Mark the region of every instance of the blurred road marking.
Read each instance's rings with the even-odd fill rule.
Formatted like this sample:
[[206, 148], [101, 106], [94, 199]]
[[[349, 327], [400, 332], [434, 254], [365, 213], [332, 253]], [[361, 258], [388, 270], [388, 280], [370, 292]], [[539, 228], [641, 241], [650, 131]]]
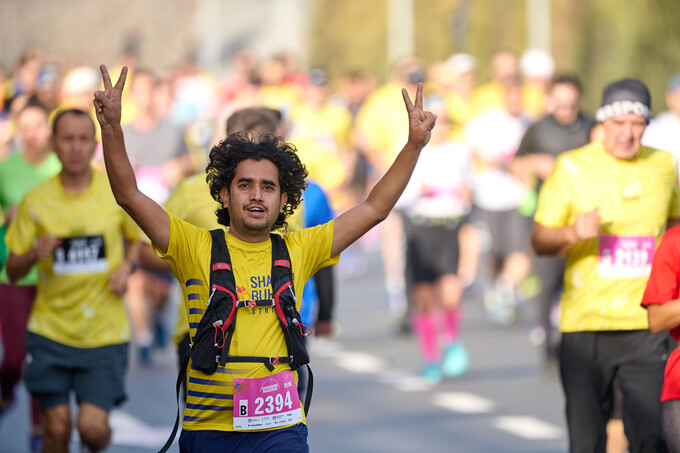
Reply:
[[519, 437], [534, 440], [546, 440], [561, 439], [564, 434], [563, 429], [531, 416], [508, 416], [504, 417], [497, 417], [493, 422], [494, 427], [506, 431]]
[[138, 418], [126, 412], [119, 410], [115, 410], [110, 413], [110, 423], [113, 431], [112, 440], [112, 444], [130, 446], [147, 447], [157, 449], [163, 446], [171, 432], [173, 426], [163, 426], [159, 427], [150, 425]]
[[492, 411], [495, 407], [495, 403], [492, 401], [470, 393], [460, 392], [447, 392], [445, 393], [438, 393], [434, 395], [433, 402], [436, 405], [455, 412], [470, 414], [477, 413], [487, 413]]
[[419, 392], [431, 390], [433, 386], [429, 384], [421, 377], [412, 374], [402, 370], [386, 370], [386, 372], [380, 374], [377, 378], [379, 382], [393, 386], [398, 390], [406, 392]]
[[385, 362], [377, 357], [363, 352], [339, 352], [336, 357], [336, 359], [338, 366], [348, 371], [361, 374], [384, 372], [386, 368]]
[[340, 343], [331, 339], [320, 338], [320, 339], [314, 338], [309, 341], [309, 345], [308, 349], [311, 355], [320, 357], [329, 358], [333, 358], [337, 356], [343, 349], [343, 345]]

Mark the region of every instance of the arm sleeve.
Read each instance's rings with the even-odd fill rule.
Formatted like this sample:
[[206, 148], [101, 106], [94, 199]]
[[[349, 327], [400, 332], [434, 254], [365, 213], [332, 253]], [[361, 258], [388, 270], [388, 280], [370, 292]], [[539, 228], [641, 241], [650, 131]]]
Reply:
[[332, 315], [334, 304], [334, 284], [333, 267], [329, 266], [318, 270], [315, 274], [314, 278], [316, 285], [318, 300], [319, 303], [318, 308], [317, 319], [323, 321], [329, 321], [332, 319]]

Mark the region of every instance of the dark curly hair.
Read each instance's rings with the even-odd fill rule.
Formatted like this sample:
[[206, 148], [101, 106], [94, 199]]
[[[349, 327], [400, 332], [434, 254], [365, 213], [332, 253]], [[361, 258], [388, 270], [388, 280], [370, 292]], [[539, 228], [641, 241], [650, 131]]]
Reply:
[[210, 188], [211, 197], [221, 205], [216, 211], [219, 225], [230, 226], [230, 215], [228, 209], [223, 207], [220, 192], [223, 187], [230, 189], [238, 164], [242, 161], [249, 159], [259, 161], [265, 158], [275, 164], [279, 171], [279, 185], [282, 193], [287, 193], [287, 201], [273, 226], [273, 230], [287, 227], [286, 219], [297, 207], [301, 201], [303, 192], [307, 186], [306, 178], [309, 174], [297, 155], [297, 150], [293, 144], [285, 142], [282, 138], [269, 134], [264, 134], [254, 138], [246, 132], [238, 132], [231, 135], [212, 148], [209, 155], [209, 163], [206, 169], [206, 180]]

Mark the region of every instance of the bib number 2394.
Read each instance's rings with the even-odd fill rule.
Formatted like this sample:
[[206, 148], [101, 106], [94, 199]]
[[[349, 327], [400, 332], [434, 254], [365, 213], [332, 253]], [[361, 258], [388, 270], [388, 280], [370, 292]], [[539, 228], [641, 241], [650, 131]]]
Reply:
[[294, 377], [290, 369], [271, 376], [260, 378], [234, 378], [234, 418], [233, 423], [234, 429], [239, 431], [258, 430], [294, 424], [302, 421], [302, 413]]

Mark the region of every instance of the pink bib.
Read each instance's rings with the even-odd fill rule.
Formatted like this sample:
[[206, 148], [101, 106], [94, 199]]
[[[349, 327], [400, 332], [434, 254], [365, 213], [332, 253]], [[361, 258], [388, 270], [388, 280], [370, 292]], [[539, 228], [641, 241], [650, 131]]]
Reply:
[[600, 235], [600, 244], [598, 268], [598, 274], [603, 277], [612, 278], [637, 278], [648, 277], [651, 270], [651, 266], [656, 244], [656, 236], [626, 236]]
[[294, 377], [291, 370], [286, 370], [273, 375], [260, 378], [234, 378], [234, 417], [233, 422], [234, 430], [241, 431], [258, 430], [294, 424], [302, 421], [302, 411]]

